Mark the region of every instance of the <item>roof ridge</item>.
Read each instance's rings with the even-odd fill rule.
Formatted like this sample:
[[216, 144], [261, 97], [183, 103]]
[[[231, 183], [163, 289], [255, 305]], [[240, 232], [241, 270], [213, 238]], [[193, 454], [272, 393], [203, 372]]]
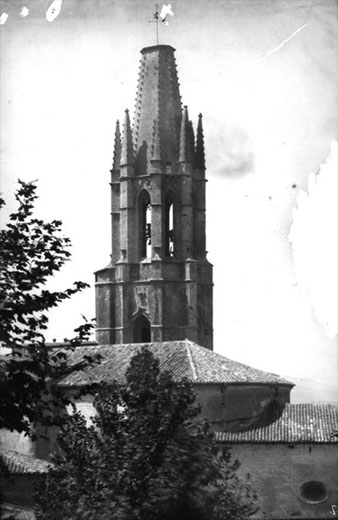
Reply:
[[186, 337], [185, 342], [185, 344], [188, 358], [189, 362], [193, 375], [194, 380], [198, 380], [198, 376], [195, 361], [194, 361], [191, 349], [191, 346], [192, 342], [188, 339]]

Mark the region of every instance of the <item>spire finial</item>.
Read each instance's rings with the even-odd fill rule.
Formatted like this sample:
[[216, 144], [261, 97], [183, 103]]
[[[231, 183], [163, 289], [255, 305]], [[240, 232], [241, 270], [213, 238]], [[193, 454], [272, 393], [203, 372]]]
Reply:
[[165, 5], [162, 6], [161, 12], [159, 12], [159, 7], [157, 3], [155, 6], [155, 13], [153, 13], [153, 20], [148, 20], [148, 23], [155, 23], [156, 25], [156, 45], [159, 45], [159, 21], [163, 24], [167, 26], [169, 25], [168, 19], [168, 15], [173, 16], [174, 16], [174, 14], [171, 7], [171, 4]]
[[120, 165], [134, 165], [134, 156], [133, 147], [132, 134], [129, 115], [129, 111], [127, 108], [125, 111], [125, 116], [123, 130], [123, 134], [122, 145]]
[[159, 45], [159, 33], [158, 29], [159, 17], [159, 7], [157, 3], [155, 6], [155, 13], [153, 13], [153, 20], [148, 20], [148, 23], [155, 23], [156, 25], [156, 45]]
[[121, 154], [121, 138], [119, 120], [116, 121], [115, 138], [114, 144], [113, 165], [113, 170], [117, 170], [120, 168]]
[[202, 115], [200, 112], [199, 116], [197, 129], [196, 146], [196, 167], [201, 169], [205, 169], [205, 162], [204, 141], [203, 131], [202, 120]]

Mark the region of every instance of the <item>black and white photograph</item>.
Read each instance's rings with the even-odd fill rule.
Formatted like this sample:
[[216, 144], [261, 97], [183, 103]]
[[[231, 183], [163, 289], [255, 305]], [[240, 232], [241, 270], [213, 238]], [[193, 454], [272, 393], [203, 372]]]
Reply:
[[160, 4], [146, 0], [0, 0], [0, 499], [2, 520], [259, 520], [328, 519], [338, 517], [337, 184], [338, 82], [338, 0], [178, 0]]

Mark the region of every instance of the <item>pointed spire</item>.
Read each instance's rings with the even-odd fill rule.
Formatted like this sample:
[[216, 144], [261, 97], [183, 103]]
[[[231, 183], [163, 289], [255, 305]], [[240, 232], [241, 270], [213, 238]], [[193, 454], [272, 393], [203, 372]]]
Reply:
[[189, 151], [188, 153], [189, 147], [189, 126], [188, 109], [186, 104], [183, 109], [182, 117], [181, 122], [180, 145], [179, 158], [179, 162], [189, 162]]
[[189, 121], [188, 131], [189, 141], [189, 159], [192, 165], [193, 167], [195, 163], [195, 140], [193, 126], [192, 121]]
[[154, 127], [153, 123], [157, 118], [159, 122], [160, 148], [162, 162], [172, 165], [173, 171], [177, 171], [179, 136], [181, 116], [182, 111], [177, 70], [174, 54], [175, 49], [168, 45], [145, 47], [141, 52], [141, 60], [138, 81], [133, 126], [133, 138], [135, 154], [135, 175], [145, 174], [150, 166], [150, 161], [153, 160], [152, 153], [153, 149]]
[[123, 129], [123, 134], [122, 145], [120, 165], [134, 165], [134, 156], [133, 147], [132, 134], [128, 108], [125, 111], [125, 117]]
[[200, 169], [205, 169], [205, 162], [204, 141], [203, 131], [202, 120], [202, 115], [200, 112], [199, 117], [197, 130], [196, 147], [196, 167]]
[[160, 132], [160, 128], [159, 119], [155, 119], [157, 120], [154, 120], [154, 129], [152, 147], [152, 155], [151, 159], [154, 161], [162, 161], [161, 152]]
[[118, 170], [120, 169], [121, 151], [121, 142], [120, 127], [119, 120], [116, 121], [115, 138], [114, 145], [113, 166], [113, 170]]

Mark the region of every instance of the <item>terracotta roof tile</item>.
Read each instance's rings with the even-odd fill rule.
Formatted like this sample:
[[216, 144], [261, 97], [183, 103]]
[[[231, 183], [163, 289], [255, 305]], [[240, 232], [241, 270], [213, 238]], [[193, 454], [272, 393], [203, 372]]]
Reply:
[[15, 520], [36, 520], [36, 516], [31, 508], [20, 506], [8, 503], [9, 502], [5, 502], [1, 504], [1, 512], [3, 516], [1, 517], [5, 520], [8, 518], [15, 518]]
[[338, 443], [338, 411], [334, 406], [328, 405], [304, 404], [287, 404], [283, 406], [276, 403], [271, 407], [266, 409], [265, 413], [261, 415], [259, 420], [256, 425], [247, 429], [239, 431], [231, 431], [216, 432], [216, 439], [220, 441], [232, 443], [331, 443]]
[[25, 474], [44, 473], [48, 471], [52, 464], [44, 460], [35, 458], [15, 451], [11, 450], [0, 449], [0, 458], [7, 468], [11, 474]]
[[[131, 359], [140, 349], [144, 344], [159, 359], [161, 370], [166, 370], [170, 372], [174, 380], [178, 381], [185, 378], [192, 383], [264, 384], [274, 384], [294, 386], [292, 383], [274, 374], [262, 371], [237, 362], [198, 345], [188, 340], [140, 344], [103, 345], [78, 347], [75, 351], [69, 354], [69, 362], [80, 368], [62, 380], [60, 384], [67, 387], [80, 386], [90, 383], [113, 382], [123, 383], [125, 372]], [[84, 356], [94, 356], [99, 353], [102, 357], [101, 363], [89, 366], [85, 370], [81, 369], [81, 362]]]

